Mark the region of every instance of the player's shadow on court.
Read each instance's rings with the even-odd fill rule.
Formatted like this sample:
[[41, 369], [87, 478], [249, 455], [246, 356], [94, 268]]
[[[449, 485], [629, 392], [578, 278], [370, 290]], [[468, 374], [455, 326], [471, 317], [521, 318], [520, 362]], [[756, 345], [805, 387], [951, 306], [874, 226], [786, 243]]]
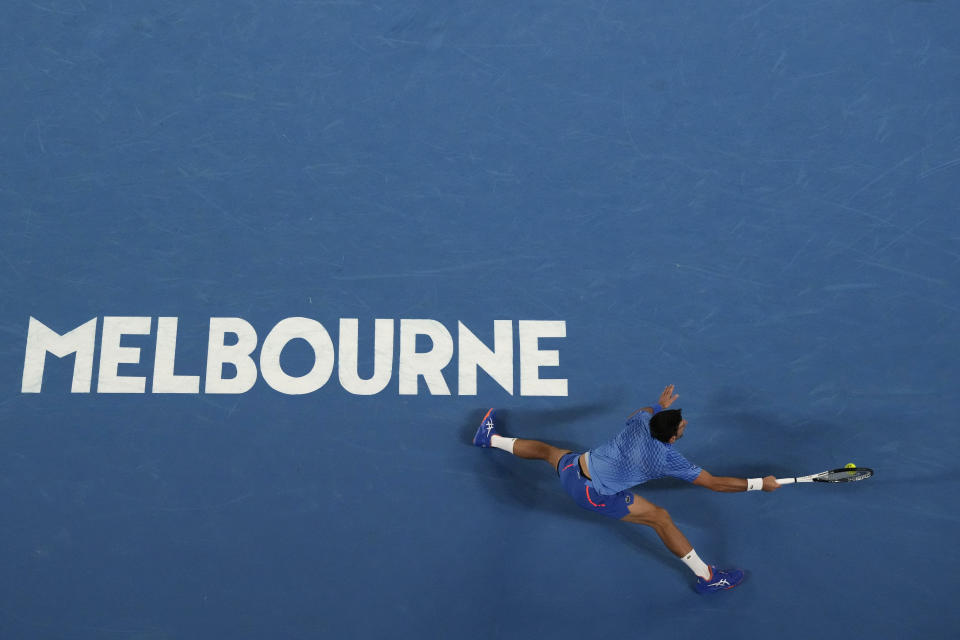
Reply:
[[[587, 419], [613, 411], [615, 407], [614, 402], [595, 402], [590, 404], [554, 409], [504, 409], [496, 411], [499, 432], [503, 435], [511, 437], [520, 437], [538, 439], [545, 432], [552, 432], [559, 426], [581, 423]], [[470, 430], [471, 439], [479, 423], [479, 418], [484, 414], [479, 411], [476, 423]], [[550, 444], [561, 446], [556, 442], [550, 440]]]
[[831, 420], [808, 409], [799, 408], [791, 414], [785, 415], [751, 408], [752, 396], [744, 389], [725, 388], [711, 398], [695, 431], [689, 432], [691, 456], [698, 463], [716, 473], [754, 477], [769, 475], [785, 477], [814, 472], [805, 470], [829, 463], [823, 459], [824, 451], [829, 451], [838, 434], [846, 430], [841, 422]]
[[[591, 443], [574, 443], [564, 439], [558, 431], [557, 427], [584, 422], [588, 418], [610, 412], [614, 408], [609, 403], [593, 403], [558, 409], [533, 410], [527, 409], [496, 409], [497, 432], [506, 437], [517, 437], [544, 441], [554, 446], [577, 452], [582, 451]], [[461, 428], [461, 440], [470, 445], [486, 409], [471, 412]]]

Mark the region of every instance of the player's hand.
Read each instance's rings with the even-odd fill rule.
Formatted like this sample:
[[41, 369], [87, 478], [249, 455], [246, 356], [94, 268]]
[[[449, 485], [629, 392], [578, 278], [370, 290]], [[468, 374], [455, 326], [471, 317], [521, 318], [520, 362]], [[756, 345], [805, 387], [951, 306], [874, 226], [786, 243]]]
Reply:
[[658, 403], [663, 409], [667, 409], [680, 395], [674, 393], [674, 385], [672, 384], [667, 386], [661, 394]]
[[782, 487], [776, 480], [775, 476], [770, 475], [763, 478], [763, 483], [762, 490], [766, 492], [772, 492]]

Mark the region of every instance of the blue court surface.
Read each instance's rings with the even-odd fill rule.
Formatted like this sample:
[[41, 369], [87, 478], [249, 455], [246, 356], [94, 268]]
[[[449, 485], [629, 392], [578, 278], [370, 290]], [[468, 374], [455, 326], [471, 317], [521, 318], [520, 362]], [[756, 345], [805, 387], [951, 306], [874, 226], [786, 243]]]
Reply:
[[[0, 31], [0, 635], [3, 639], [610, 638], [956, 638], [960, 632], [957, 606], [960, 304], [960, 4], [946, 1], [485, 2], [409, 1], [38, 0], [3, 4]], [[472, 435], [488, 406], [500, 409], [502, 432], [582, 451], [607, 439], [672, 382], [689, 425], [679, 451], [717, 476], [804, 475], [854, 462], [877, 470], [865, 483], [784, 487], [775, 493], [720, 494], [665, 478], [639, 487], [639, 494], [667, 509], [705, 561], [748, 571], [740, 588], [706, 597], [694, 593], [692, 576], [648, 528], [605, 519], [576, 507], [546, 464], [472, 446]]]

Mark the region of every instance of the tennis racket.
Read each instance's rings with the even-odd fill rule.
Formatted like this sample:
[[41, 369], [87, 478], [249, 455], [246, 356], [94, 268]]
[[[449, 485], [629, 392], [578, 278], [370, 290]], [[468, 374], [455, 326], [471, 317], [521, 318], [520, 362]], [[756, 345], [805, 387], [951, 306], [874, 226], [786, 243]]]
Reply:
[[874, 473], [873, 469], [862, 467], [847, 467], [826, 471], [808, 476], [788, 478], [777, 478], [777, 482], [782, 485], [787, 484], [810, 482], [823, 482], [830, 483], [853, 482], [863, 480], [871, 477]]

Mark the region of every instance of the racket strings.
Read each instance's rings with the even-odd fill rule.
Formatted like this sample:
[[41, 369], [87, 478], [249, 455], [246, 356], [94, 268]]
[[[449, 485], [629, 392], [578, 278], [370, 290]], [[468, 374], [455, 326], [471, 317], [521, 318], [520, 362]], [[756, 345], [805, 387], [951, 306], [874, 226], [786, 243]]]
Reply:
[[823, 480], [829, 482], [847, 482], [863, 480], [873, 475], [873, 470], [866, 468], [855, 468], [853, 469], [839, 469], [827, 472], [823, 477]]

